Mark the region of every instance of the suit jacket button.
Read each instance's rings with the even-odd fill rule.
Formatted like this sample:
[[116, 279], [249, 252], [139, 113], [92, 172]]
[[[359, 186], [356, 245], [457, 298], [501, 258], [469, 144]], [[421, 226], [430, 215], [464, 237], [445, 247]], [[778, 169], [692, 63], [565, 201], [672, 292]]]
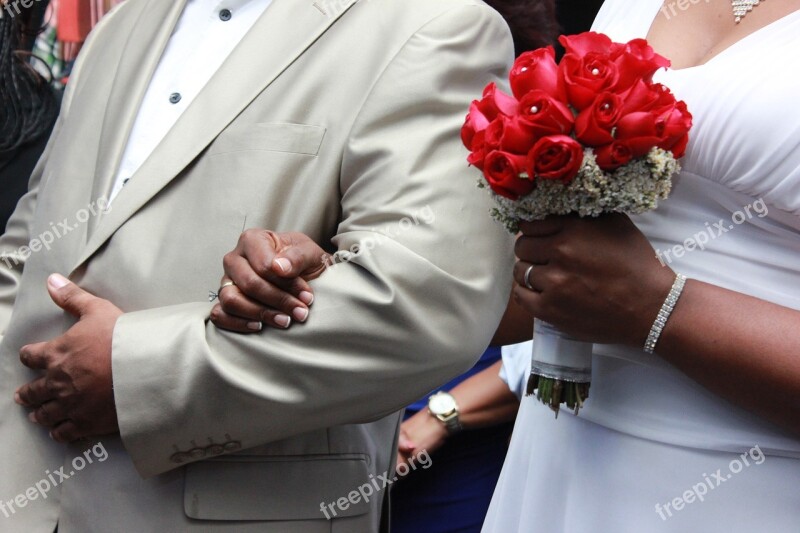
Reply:
[[219, 444], [215, 444], [207, 447], [206, 446], [206, 451], [209, 456], [215, 456], [223, 454], [225, 450], [223, 446]]
[[170, 458], [171, 462], [178, 464], [181, 464], [185, 462], [188, 458], [187, 454], [180, 452], [173, 454]]
[[200, 448], [195, 448], [191, 450], [190, 449], [189, 454], [192, 459], [201, 459], [206, 457], [206, 452], [204, 449]]
[[238, 441], [228, 441], [224, 446], [224, 450], [229, 453], [237, 451], [241, 449], [242, 447], [241, 443]]

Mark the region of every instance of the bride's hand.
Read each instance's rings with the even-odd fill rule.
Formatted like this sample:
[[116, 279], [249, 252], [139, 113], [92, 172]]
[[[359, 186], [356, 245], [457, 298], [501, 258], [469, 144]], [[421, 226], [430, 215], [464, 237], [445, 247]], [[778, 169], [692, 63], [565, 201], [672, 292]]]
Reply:
[[293, 321], [305, 322], [314, 298], [312, 289], [308, 282], [322, 275], [326, 267], [328, 254], [311, 239], [303, 233], [278, 233], [267, 230], [250, 229], [242, 234], [235, 249], [224, 256], [223, 262], [225, 274], [222, 278], [218, 304], [213, 308], [210, 317], [211, 322], [219, 328], [242, 333], [253, 333], [259, 331], [266, 325], [282, 329], [288, 328]]
[[[513, 291], [518, 303], [536, 317], [581, 340], [599, 343], [613, 343], [642, 346], [675, 278], [675, 273], [668, 267], [661, 264], [647, 240], [626, 215], [614, 214], [584, 220], [574, 216], [552, 217], [542, 221], [521, 224], [521, 235], [516, 242], [516, 255], [520, 259], [514, 267], [514, 277], [518, 284]], [[526, 288], [524, 278], [527, 270], [532, 264], [529, 280], [533, 290]]]

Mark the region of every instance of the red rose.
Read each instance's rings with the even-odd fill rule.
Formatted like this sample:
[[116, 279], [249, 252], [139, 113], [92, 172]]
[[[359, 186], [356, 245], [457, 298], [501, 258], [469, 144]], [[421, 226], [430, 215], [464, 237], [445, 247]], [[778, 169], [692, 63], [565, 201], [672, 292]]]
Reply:
[[630, 147], [622, 142], [616, 141], [596, 149], [595, 148], [596, 161], [599, 167], [605, 171], [612, 171], [630, 162], [633, 157]]
[[532, 191], [534, 186], [532, 178], [523, 178], [519, 175], [524, 171], [527, 157], [495, 150], [486, 155], [484, 170], [484, 174], [492, 190], [499, 195], [512, 200], [516, 200]]
[[489, 126], [491, 122], [501, 116], [512, 116], [517, 113], [518, 103], [515, 99], [497, 88], [495, 83], [491, 83], [485, 89], [481, 101], [473, 101], [461, 131], [461, 138], [465, 147], [472, 152], [468, 158], [470, 164], [482, 169], [484, 159], [489, 150], [484, 146], [485, 138], [484, 132]]
[[645, 156], [651, 149], [663, 141], [656, 123], [656, 115], [650, 112], [635, 112], [624, 116], [619, 120], [616, 131], [616, 140], [625, 144], [630, 150], [633, 158], [637, 158]]
[[583, 110], [576, 119], [575, 128], [577, 140], [587, 146], [601, 146], [611, 143], [614, 139], [612, 132], [620, 116], [621, 99], [613, 93], [607, 92], [599, 95], [591, 106]]
[[616, 131], [616, 139], [626, 144], [630, 149], [634, 158], [645, 156], [654, 146], [672, 151], [674, 157], [679, 158], [683, 156], [688, 142], [688, 132], [692, 125], [692, 117], [684, 102], [680, 101], [655, 111], [630, 113], [619, 120]]
[[619, 77], [618, 67], [608, 55], [590, 51], [587, 55], [566, 54], [561, 60], [560, 67], [564, 80], [568, 101], [576, 110], [581, 111], [591, 105], [594, 100], [599, 93], [612, 90], [616, 87]]
[[656, 129], [659, 133], [662, 139], [657, 146], [665, 150], [670, 150], [676, 159], [683, 157], [689, 140], [688, 133], [692, 126], [692, 116], [689, 112], [684, 101], [678, 101], [672, 106], [662, 111], [656, 120]]
[[653, 74], [660, 68], [666, 68], [670, 66], [670, 61], [664, 57], [656, 53], [646, 40], [642, 39], [635, 39], [630, 41], [622, 48], [621, 52], [615, 59], [620, 71], [621, 75], [618, 88], [623, 90], [633, 85], [636, 81], [641, 80], [648, 82], [652, 81]]
[[518, 109], [518, 103], [516, 99], [499, 89], [494, 82], [488, 85], [484, 90], [482, 99], [476, 103], [478, 108], [489, 121], [494, 120], [500, 114], [508, 116], [512, 116], [516, 114]]
[[518, 99], [522, 99], [529, 92], [535, 90], [543, 91], [555, 98], [565, 101], [566, 96], [562, 79], [560, 75], [558, 65], [555, 60], [555, 52], [552, 46], [536, 50], [525, 52], [518, 57], [513, 66], [510, 73], [510, 82], [513, 95]]
[[633, 112], [648, 111], [665, 108], [674, 104], [676, 100], [673, 94], [664, 86], [660, 84], [654, 84], [648, 83], [642, 80], [638, 80], [634, 85], [620, 95], [622, 101], [621, 114], [625, 115]]
[[461, 130], [461, 138], [464, 145], [468, 150], [473, 150], [481, 148], [476, 142], [476, 133], [483, 131], [489, 126], [490, 122], [488, 118], [481, 112], [478, 106], [478, 102], [474, 101], [471, 105]]
[[583, 161], [583, 147], [576, 141], [567, 135], [554, 135], [541, 138], [528, 154], [528, 174], [534, 177], [549, 180], [561, 180], [565, 183], [569, 183], [577, 176]]
[[565, 49], [566, 53], [579, 56], [584, 56], [590, 53], [597, 53], [610, 56], [617, 53], [622, 49], [623, 45], [615, 43], [606, 35], [595, 32], [585, 32], [580, 34], [568, 36], [564, 35], [559, 37], [559, 41]]
[[527, 93], [519, 103], [519, 111], [522, 118], [530, 125], [534, 141], [541, 137], [556, 134], [568, 134], [572, 131], [574, 123], [574, 115], [567, 105], [546, 92], [541, 90], [534, 90]]
[[485, 141], [490, 150], [498, 150], [519, 155], [524, 155], [528, 153], [538, 137], [535, 136], [534, 128], [522, 118], [518, 116], [508, 117], [500, 115], [493, 121], [486, 130], [485, 135]]
[[573, 36], [561, 36], [560, 41], [567, 51], [562, 61], [561, 66], [570, 103], [580, 110], [589, 105], [589, 93], [604, 90], [620, 93], [627, 90], [639, 81], [643, 81], [648, 84], [652, 81], [653, 74], [660, 68], [669, 67], [670, 61], [655, 53], [652, 47], [643, 39], [634, 39], [625, 44], [615, 43], [605, 35], [592, 32], [587, 32]]
[[474, 147], [471, 151], [467, 159], [469, 164], [483, 171], [485, 158], [489, 150], [484, 140], [486, 130], [483, 130], [476, 133], [473, 141]]

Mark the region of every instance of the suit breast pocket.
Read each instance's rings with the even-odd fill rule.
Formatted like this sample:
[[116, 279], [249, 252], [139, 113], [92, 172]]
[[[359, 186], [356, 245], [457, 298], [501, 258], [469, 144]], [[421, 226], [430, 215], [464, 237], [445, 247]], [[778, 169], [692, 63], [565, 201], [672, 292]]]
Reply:
[[256, 123], [258, 124], [233, 125], [218, 136], [208, 149], [206, 156], [211, 157], [227, 154], [233, 154], [247, 152], [267, 152], [290, 153], [316, 157], [322, 144], [326, 131], [324, 127], [313, 125], [290, 123]]

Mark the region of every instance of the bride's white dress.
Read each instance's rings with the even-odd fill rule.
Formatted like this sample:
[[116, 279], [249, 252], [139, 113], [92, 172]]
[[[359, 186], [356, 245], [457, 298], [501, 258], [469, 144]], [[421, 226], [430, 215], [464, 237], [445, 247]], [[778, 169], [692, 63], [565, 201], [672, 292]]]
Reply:
[[[596, 345], [590, 400], [578, 418], [564, 410], [555, 421], [552, 412], [532, 398], [523, 398], [509, 452], [484, 527], [484, 532], [508, 533], [741, 532], [800, 533], [800, 440], [713, 395], [658, 357], [620, 347]], [[657, 211], [634, 219], [657, 250], [665, 251], [701, 232], [709, 237], [704, 250], [687, 251], [681, 258], [671, 252], [672, 268], [688, 276], [800, 310], [800, 28], [799, 10], [734, 44], [703, 66], [658, 73], [657, 78], [687, 102], [695, 118], [690, 145], [672, 195]], [[646, 36], [663, 0], [608, 0], [593, 27], [619, 41]]]

